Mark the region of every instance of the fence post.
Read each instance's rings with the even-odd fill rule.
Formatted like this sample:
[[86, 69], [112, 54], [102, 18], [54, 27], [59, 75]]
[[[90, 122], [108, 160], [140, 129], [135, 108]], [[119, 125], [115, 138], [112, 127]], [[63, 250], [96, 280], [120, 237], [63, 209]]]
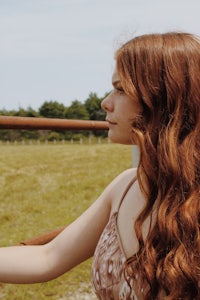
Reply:
[[138, 166], [139, 158], [139, 150], [137, 146], [132, 146], [132, 153], [133, 167], [137, 167]]

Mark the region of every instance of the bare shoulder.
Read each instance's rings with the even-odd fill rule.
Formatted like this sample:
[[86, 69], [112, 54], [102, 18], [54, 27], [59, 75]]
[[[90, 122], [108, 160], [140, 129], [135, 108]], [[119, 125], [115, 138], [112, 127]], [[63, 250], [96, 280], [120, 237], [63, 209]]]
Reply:
[[118, 184], [116, 185], [123, 184], [121, 185], [125, 184], [125, 186], [128, 182], [129, 181], [135, 177], [137, 173], [137, 168], [129, 168], [131, 169], [127, 169], [118, 175], [113, 182], [113, 185]]
[[122, 177], [124, 179], [130, 179], [130, 180], [137, 175], [137, 168], [129, 168], [131, 169], [127, 169], [118, 175], [116, 178], [116, 179], [118, 178], [121, 182]]
[[111, 211], [120, 198], [121, 198], [130, 181], [135, 177], [137, 173], [137, 169], [135, 168], [131, 168], [124, 171], [117, 176], [106, 189], [107, 199], [110, 203]]

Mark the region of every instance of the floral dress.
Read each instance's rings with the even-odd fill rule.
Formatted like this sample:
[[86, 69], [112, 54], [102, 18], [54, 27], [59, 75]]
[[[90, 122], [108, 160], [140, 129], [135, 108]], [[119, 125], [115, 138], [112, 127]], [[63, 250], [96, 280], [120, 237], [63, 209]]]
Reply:
[[125, 268], [125, 264], [127, 259], [122, 246], [121, 241], [118, 230], [117, 223], [118, 212], [121, 204], [130, 186], [135, 182], [135, 178], [128, 186], [122, 197], [122, 198], [119, 204], [118, 211], [113, 213], [103, 231], [96, 248], [94, 255], [92, 267], [92, 281], [94, 288], [96, 294], [99, 299], [104, 300], [136, 300], [138, 299], [135, 293], [134, 288], [134, 280], [130, 278]]

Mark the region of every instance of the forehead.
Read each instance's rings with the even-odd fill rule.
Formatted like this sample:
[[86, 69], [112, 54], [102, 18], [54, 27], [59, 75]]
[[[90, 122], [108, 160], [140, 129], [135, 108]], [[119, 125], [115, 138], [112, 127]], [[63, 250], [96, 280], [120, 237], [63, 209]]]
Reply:
[[120, 82], [120, 80], [116, 67], [115, 68], [113, 72], [112, 79], [112, 83], [119, 82]]

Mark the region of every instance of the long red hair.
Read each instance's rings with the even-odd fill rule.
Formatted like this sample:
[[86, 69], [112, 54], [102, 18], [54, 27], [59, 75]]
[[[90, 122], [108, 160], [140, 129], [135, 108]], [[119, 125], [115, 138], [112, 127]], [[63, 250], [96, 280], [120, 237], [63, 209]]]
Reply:
[[[148, 287], [143, 299], [159, 299], [160, 293], [164, 292], [166, 299], [200, 299], [200, 166], [200, 41], [196, 36], [186, 33], [173, 32], [162, 34], [150, 34], [137, 37], [124, 44], [116, 53], [117, 70], [124, 90], [131, 97], [135, 97], [135, 91], [143, 109], [143, 113], [133, 120], [133, 134], [137, 139], [140, 150], [140, 159], [138, 167], [138, 178], [141, 189], [145, 195], [146, 203], [144, 208], [135, 222], [135, 230], [139, 244], [138, 252], [130, 260], [133, 271], [139, 274], [138, 286], [146, 283]], [[151, 223], [147, 237], [143, 238], [142, 229], [145, 220], [152, 217], [152, 210], [156, 211], [156, 218]]]

